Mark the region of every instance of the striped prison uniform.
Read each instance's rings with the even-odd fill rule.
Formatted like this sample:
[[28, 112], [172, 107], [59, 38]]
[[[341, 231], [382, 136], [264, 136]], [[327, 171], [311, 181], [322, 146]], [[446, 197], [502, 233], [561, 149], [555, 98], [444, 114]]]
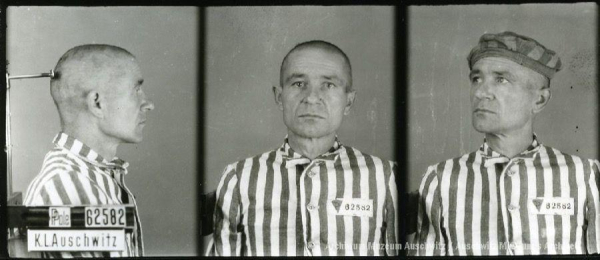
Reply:
[[598, 253], [600, 249], [600, 230], [599, 161], [582, 159], [576, 156], [565, 154], [556, 149], [539, 144], [534, 135], [534, 140], [527, 150], [511, 159], [492, 150], [485, 141], [480, 150], [429, 167], [422, 180], [419, 191], [418, 223], [416, 238], [418, 244], [409, 253], [419, 255], [501, 255], [580, 254]]
[[127, 172], [128, 163], [116, 157], [110, 162], [80, 141], [64, 133], [59, 133], [54, 139], [55, 147], [46, 154], [42, 168], [40, 172], [29, 185], [24, 202], [25, 206], [52, 206], [125, 205], [135, 207], [135, 228], [133, 233], [126, 233], [126, 250], [121, 252], [43, 252], [43, 257], [50, 258], [93, 257], [108, 257], [143, 256], [143, 249], [142, 232], [135, 199], [124, 183], [124, 177]]
[[214, 244], [207, 253], [224, 256], [235, 255], [272, 256], [285, 255], [289, 256], [338, 255], [397, 255], [397, 192], [395, 180], [395, 164], [370, 155], [364, 154], [354, 148], [342, 145], [337, 139], [331, 149], [326, 153], [312, 160], [293, 151], [286, 140], [280, 148], [227, 166], [216, 191], [217, 195], [214, 216], [215, 229], [213, 234]]

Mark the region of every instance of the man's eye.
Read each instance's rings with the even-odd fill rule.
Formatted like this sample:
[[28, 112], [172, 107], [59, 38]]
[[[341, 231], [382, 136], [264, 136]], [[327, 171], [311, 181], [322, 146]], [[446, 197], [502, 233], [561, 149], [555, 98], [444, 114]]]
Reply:
[[304, 87], [305, 83], [304, 85], [304, 82], [295, 82], [291, 84], [291, 86], [298, 87]]
[[471, 83], [481, 83], [481, 81], [482, 81], [480, 77], [474, 76], [472, 77], [471, 78]]
[[338, 86], [333, 83], [326, 83], [327, 88], [329, 88], [329, 89], [337, 87]]
[[499, 77], [495, 80], [499, 83], [508, 83], [508, 80], [503, 77]]

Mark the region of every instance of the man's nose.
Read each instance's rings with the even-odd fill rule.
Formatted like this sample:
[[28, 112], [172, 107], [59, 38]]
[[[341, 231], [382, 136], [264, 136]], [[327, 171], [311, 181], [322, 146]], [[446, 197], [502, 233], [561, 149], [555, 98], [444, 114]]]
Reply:
[[491, 92], [490, 92], [492, 87], [490, 82], [484, 80], [483, 82], [476, 86], [474, 86], [475, 90], [474, 91], [474, 96], [479, 99], [491, 99], [493, 96]]
[[145, 98], [143, 103], [142, 106], [142, 110], [146, 111], [150, 111], [155, 109], [154, 104], [150, 99], [146, 98]]
[[318, 86], [312, 85], [314, 84], [310, 84], [306, 87], [305, 92], [305, 96], [304, 100], [309, 103], [318, 103], [321, 98], [321, 92]]

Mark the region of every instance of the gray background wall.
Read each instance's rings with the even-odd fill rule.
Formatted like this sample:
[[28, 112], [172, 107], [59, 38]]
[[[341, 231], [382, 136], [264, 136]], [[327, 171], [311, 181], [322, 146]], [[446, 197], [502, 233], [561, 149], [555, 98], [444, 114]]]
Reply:
[[409, 72], [409, 190], [416, 190], [427, 166], [477, 149], [483, 141], [483, 135], [472, 129], [471, 122], [467, 56], [471, 48], [476, 45], [480, 36], [485, 32], [495, 33], [508, 30], [534, 38], [560, 55], [564, 67], [551, 81], [552, 98], [549, 104], [536, 119], [534, 129], [540, 141], [568, 153], [590, 158], [598, 158], [598, 118], [596, 70], [596, 22], [597, 6], [593, 4], [454, 6], [426, 6], [409, 8]]
[[393, 159], [394, 136], [393, 111], [394, 28], [393, 8], [389, 7], [215, 7], [207, 8], [206, 51], [206, 113], [205, 142], [206, 156], [204, 190], [208, 192], [216, 189], [223, 170], [227, 164], [277, 148], [281, 145], [287, 132], [282, 116], [273, 99], [272, 86], [279, 84], [279, 70], [282, 59], [289, 50], [298, 43], [309, 40], [320, 39], [332, 42], [345, 51], [351, 60], [353, 71], [353, 85], [357, 91], [357, 98], [350, 115], [345, 118], [339, 133], [340, 142], [386, 159]]
[[[197, 181], [196, 157], [198, 45], [198, 9], [186, 7], [118, 7], [102, 8], [26, 7], [9, 7], [7, 14], [7, 47], [8, 71], [11, 75], [32, 74], [46, 72], [53, 68], [62, 54], [72, 47], [87, 43], [105, 43], [120, 46], [136, 55], [144, 77], [144, 88], [147, 95], [155, 104], [155, 110], [149, 113], [143, 142], [135, 145], [129, 144], [121, 145], [117, 155], [130, 162], [129, 173], [125, 181], [137, 198], [144, 234], [146, 255], [195, 255], [197, 240], [196, 191]], [[13, 161], [15, 191], [25, 192], [28, 184], [39, 171], [45, 154], [52, 146], [51, 141], [59, 130], [59, 118], [49, 92], [49, 78], [11, 81]]]

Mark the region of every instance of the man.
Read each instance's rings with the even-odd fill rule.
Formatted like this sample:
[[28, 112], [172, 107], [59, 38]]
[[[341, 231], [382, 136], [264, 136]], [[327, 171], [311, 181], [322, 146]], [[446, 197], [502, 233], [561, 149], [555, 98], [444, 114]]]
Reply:
[[51, 95], [58, 109], [62, 130], [55, 138], [53, 142], [55, 146], [46, 156], [40, 173], [29, 185], [24, 205], [28, 206], [135, 205], [135, 229], [133, 233], [126, 236], [126, 250], [122, 252], [45, 252], [46, 257], [97, 257], [120, 256], [143, 256], [143, 248], [141, 228], [135, 198], [124, 184], [124, 177], [127, 172], [128, 163], [116, 157], [117, 147], [122, 143], [139, 143], [142, 139], [142, 132], [146, 119], [146, 113], [154, 108], [153, 102], [149, 101], [141, 88], [143, 80], [140, 68], [134, 56], [126, 50], [116, 46], [92, 44], [73, 47], [62, 56], [54, 69], [55, 75], [51, 80]]
[[396, 254], [397, 196], [393, 163], [365, 154], [354, 148], [341, 144], [336, 135], [344, 116], [348, 114], [355, 98], [352, 82], [350, 61], [344, 52], [334, 45], [323, 41], [310, 41], [296, 45], [283, 59], [280, 72], [280, 86], [273, 88], [274, 96], [288, 130], [286, 139], [280, 148], [227, 166], [216, 191], [217, 197], [214, 218], [214, 249], [216, 255], [271, 255], [392, 255]]
[[419, 246], [415, 253], [419, 255], [517, 255], [598, 253], [600, 249], [600, 233], [599, 162], [563, 153], [540, 143], [533, 130], [534, 120], [547, 104], [551, 97], [550, 80], [562, 66], [557, 54], [533, 39], [509, 31], [497, 34], [484, 34], [477, 45], [468, 56], [470, 71], [472, 116], [472, 124], [477, 131], [485, 134], [484, 142], [479, 150], [429, 167], [422, 180], [419, 192], [418, 224], [416, 238]]

